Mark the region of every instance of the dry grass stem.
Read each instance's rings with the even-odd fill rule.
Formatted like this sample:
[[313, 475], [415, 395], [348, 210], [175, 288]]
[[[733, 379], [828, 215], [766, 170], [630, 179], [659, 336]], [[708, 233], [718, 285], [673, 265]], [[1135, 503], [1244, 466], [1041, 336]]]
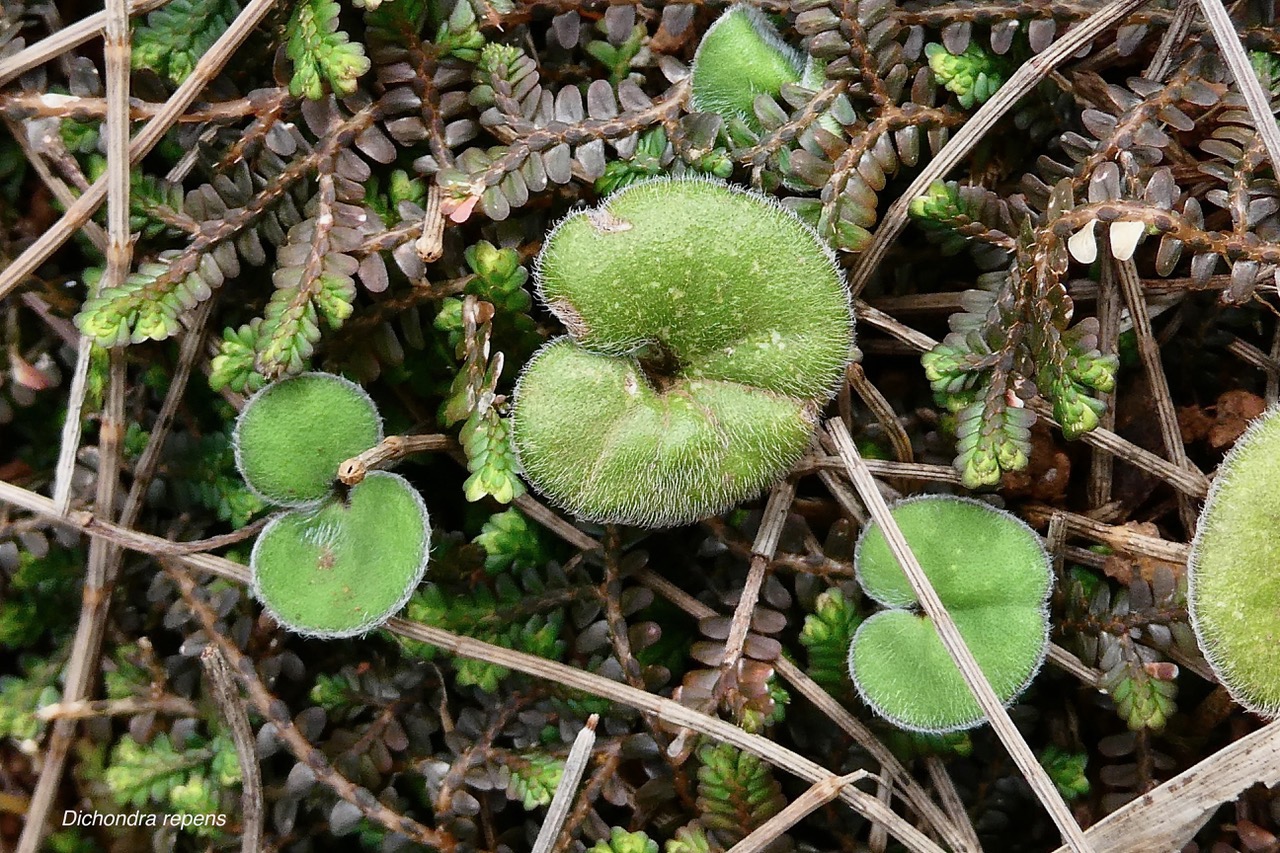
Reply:
[[550, 853], [573, 804], [574, 796], [590, 759], [596, 736], [595, 732], [599, 717], [593, 713], [575, 738], [565, 762], [563, 771], [532, 849], [530, 853]]
[[[1114, 278], [1123, 296], [1132, 320], [1138, 351], [1142, 361], [1156, 416], [1168, 458], [1174, 465], [1200, 473], [1188, 460], [1170, 391], [1152, 326], [1136, 265], [1132, 259], [1122, 261], [1111, 258], [1108, 253], [1108, 260], [1114, 268]], [[1180, 519], [1189, 535], [1195, 528], [1197, 512], [1188, 495], [1180, 492], [1177, 497]]]
[[1269, 95], [1263, 89], [1251, 66], [1248, 56], [1222, 0], [1198, 0], [1201, 12], [1208, 23], [1221, 54], [1245, 100], [1257, 131], [1265, 147], [1273, 169], [1280, 171], [1280, 131], [1271, 108]]
[[[67, 667], [61, 702], [71, 703], [87, 699], [99, 670], [99, 658], [114, 578], [118, 546], [105, 539], [96, 538], [90, 543], [79, 618]], [[111, 355], [103, 410], [99, 429], [97, 485], [94, 511], [107, 521], [111, 517], [119, 481], [122, 443], [125, 431], [124, 415], [125, 363], [122, 351], [113, 351]], [[22, 833], [16, 848], [17, 853], [35, 853], [40, 847], [75, 735], [76, 720], [62, 719], [54, 723], [45, 748], [43, 765], [26, 814]], [[62, 517], [64, 512], [52, 501], [53, 517]]]
[[[1147, 853], [1158, 850], [1181, 850], [1222, 803], [1232, 801], [1254, 784], [1273, 786], [1280, 782], [1280, 720], [1231, 743], [1189, 769], [1140, 796], [1104, 818], [1088, 830], [1086, 837], [1097, 849], [1113, 853]], [[1063, 846], [1053, 853], [1067, 853]]]
[[[102, 33], [107, 23], [108, 10], [91, 14], [0, 62], [0, 87], [28, 70], [59, 56]], [[133, 0], [128, 5], [128, 14], [141, 15], [165, 5], [169, 0]]]
[[760, 853], [801, 820], [818, 808], [836, 798], [844, 786], [868, 777], [866, 771], [857, 771], [838, 777], [833, 777], [814, 784], [803, 794], [791, 802], [788, 806], [758, 827], [730, 849], [727, 853]]
[[[1111, 263], [1102, 263], [1096, 308], [1099, 327], [1098, 344], [1099, 352], [1105, 356], [1117, 354], [1121, 319], [1121, 297], [1115, 281], [1115, 265]], [[1111, 501], [1114, 472], [1114, 456], [1104, 448], [1094, 448], [1091, 454], [1088, 485], [1089, 505], [1096, 508]], [[1115, 429], [1115, 404], [1117, 396], [1114, 390], [1110, 392], [1097, 392], [1098, 399], [1104, 402], [1106, 408], [1099, 417], [1099, 427], [1111, 431]]]
[[720, 665], [721, 685], [729, 683], [725, 676], [735, 671], [739, 662], [769, 564], [775, 552], [795, 494], [795, 482], [789, 478], [775, 487], [770, 493], [752, 549], [752, 557], [747, 577], [733, 614]]
[[230, 730], [240, 766], [242, 791], [242, 817], [240, 833], [242, 853], [257, 853], [262, 847], [264, 814], [261, 776], [255, 739], [240, 695], [225, 658], [215, 643], [204, 648], [200, 661], [210, 682], [211, 694]]
[[935, 791], [952, 821], [965, 836], [970, 849], [981, 850], [981, 844], [974, 826], [969, 816], [968, 811], [943, 760], [935, 755], [925, 756], [924, 762]]
[[1083, 537], [1109, 546], [1122, 552], [1181, 565], [1185, 564], [1190, 549], [1187, 545], [1140, 533], [1128, 527], [1112, 526], [1082, 515], [1039, 504], [1030, 504], [1025, 509], [1027, 520], [1034, 525], [1046, 524], [1055, 517], [1062, 519], [1069, 534]]
[[104, 716], [129, 716], [147, 713], [155, 713], [176, 716], [197, 716], [200, 711], [192, 701], [177, 696], [165, 696], [157, 698], [129, 697], [116, 700], [82, 700], [71, 702], [60, 702], [45, 706], [36, 711], [36, 717], [41, 720], [82, 719]]
[[[1084, 434], [1080, 440], [1093, 447], [1106, 450], [1116, 457], [1145, 471], [1168, 483], [1179, 491], [1191, 497], [1202, 498], [1207, 496], [1210, 484], [1208, 478], [1201, 472], [1179, 467], [1160, 457], [1135, 445], [1111, 431], [1098, 427]], [[1055, 426], [1050, 405], [1041, 398], [1036, 398], [1028, 403], [1038, 416]]]

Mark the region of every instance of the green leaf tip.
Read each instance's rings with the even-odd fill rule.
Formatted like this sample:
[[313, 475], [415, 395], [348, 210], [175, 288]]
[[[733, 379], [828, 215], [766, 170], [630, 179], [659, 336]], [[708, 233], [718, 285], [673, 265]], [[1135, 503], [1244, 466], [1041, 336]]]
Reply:
[[739, 118], [757, 132], [761, 128], [753, 110], [756, 95], [778, 96], [784, 85], [801, 82], [805, 75], [805, 62], [801, 55], [783, 41], [778, 31], [763, 13], [751, 6], [739, 4], [730, 7], [705, 33], [695, 54], [691, 72], [691, 103], [694, 110], [719, 114], [727, 120]]
[[[938, 495], [913, 498], [895, 504], [890, 512], [998, 697], [1009, 703], [1029, 685], [1042, 664], [1048, 645], [1047, 600], [1051, 590], [1051, 561], [1036, 533], [1013, 515], [968, 498]], [[860, 537], [854, 557], [858, 581], [869, 596], [889, 608], [868, 618], [857, 630], [849, 651], [849, 670], [862, 699], [879, 714], [904, 729], [932, 733], [956, 732], [983, 723], [984, 715], [927, 617], [910, 609], [917, 604], [906, 577], [895, 560], [879, 527], [872, 525]]]
[[1280, 717], [1280, 645], [1275, 641], [1280, 632], [1280, 574], [1280, 539], [1275, 528], [1280, 514], [1280, 493], [1275, 486], [1279, 473], [1276, 460], [1280, 458], [1280, 408], [1274, 406], [1254, 421], [1222, 462], [1197, 526], [1188, 561], [1188, 606], [1191, 623], [1204, 656], [1233, 698], [1243, 707], [1268, 718]]
[[250, 398], [237, 420], [234, 436], [237, 467], [252, 491], [267, 502], [288, 507], [313, 506], [331, 493], [339, 464], [379, 443], [383, 437], [382, 421], [373, 401], [360, 386], [334, 374], [306, 373], [269, 385]]
[[296, 633], [322, 638], [340, 638], [362, 634], [380, 625], [403, 607], [426, 572], [430, 532], [428, 511], [419, 493], [400, 475], [375, 470], [349, 491], [344, 499], [336, 497], [312, 511], [291, 511], [277, 516], [261, 533], [252, 551], [253, 595], [281, 625]]
[[286, 52], [294, 67], [289, 89], [292, 95], [317, 100], [324, 96], [327, 86], [338, 97], [352, 95], [356, 89], [356, 81], [372, 67], [361, 43], [351, 42], [347, 33], [339, 29], [340, 5], [332, 0], [300, 0], [295, 6], [286, 27]]
[[545, 345], [526, 366], [515, 390], [511, 434], [526, 479], [552, 502], [587, 520], [655, 527], [680, 525], [721, 512], [758, 494], [781, 478], [807, 448], [819, 407], [829, 399], [848, 362], [853, 340], [853, 321], [847, 289], [832, 256], [813, 231], [790, 212], [763, 196], [706, 180], [656, 180], [627, 186], [597, 208], [570, 215], [549, 234], [537, 264], [538, 293], [570, 333]]

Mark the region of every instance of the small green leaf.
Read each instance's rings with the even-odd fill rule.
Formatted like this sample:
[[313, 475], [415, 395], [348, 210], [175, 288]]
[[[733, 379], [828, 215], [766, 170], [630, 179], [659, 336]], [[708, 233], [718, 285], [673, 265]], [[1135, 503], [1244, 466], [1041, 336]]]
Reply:
[[247, 484], [266, 501], [283, 506], [313, 505], [331, 493], [340, 463], [378, 444], [383, 436], [381, 419], [371, 398], [357, 385], [333, 374], [308, 373], [270, 385], [252, 397], [241, 412], [235, 428], [236, 463]]
[[346, 32], [339, 29], [340, 5], [332, 0], [298, 0], [286, 28], [286, 53], [294, 64], [294, 72], [289, 84], [290, 94], [316, 100], [325, 95], [325, 83], [334, 94], [341, 97], [355, 93], [356, 81], [372, 67], [360, 43], [351, 43]]
[[315, 510], [286, 512], [272, 521], [260, 535], [252, 553], [253, 594], [280, 624], [297, 633], [324, 638], [349, 637], [367, 632], [401, 610], [426, 571], [430, 534], [427, 510], [418, 492], [401, 476], [376, 470], [349, 491], [344, 499], [333, 499]]
[[146, 23], [134, 28], [131, 61], [133, 69], [151, 69], [175, 84], [181, 84], [190, 75], [199, 59], [227, 29], [240, 12], [240, 5], [234, 0], [173, 0], [162, 7], [147, 15]]

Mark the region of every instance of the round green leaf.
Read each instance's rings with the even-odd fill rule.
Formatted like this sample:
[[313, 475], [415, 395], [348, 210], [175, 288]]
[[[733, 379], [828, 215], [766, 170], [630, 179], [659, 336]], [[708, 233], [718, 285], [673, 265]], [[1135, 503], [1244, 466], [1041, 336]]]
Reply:
[[1280, 537], [1277, 533], [1277, 521], [1280, 517], [1280, 491], [1276, 487], [1280, 456], [1280, 410], [1274, 407], [1259, 417], [1224, 459], [1200, 518], [1188, 563], [1188, 600], [1191, 622], [1206, 659], [1237, 703], [1268, 718], [1280, 715], [1280, 570]]
[[401, 476], [386, 472], [372, 472], [359, 484], [350, 489], [345, 500], [336, 497], [315, 509], [290, 511], [277, 516], [261, 533], [252, 552], [253, 595], [280, 624], [296, 633], [325, 638], [345, 637], [364, 633], [387, 620], [404, 605], [425, 572], [429, 548], [429, 522], [427, 510], [418, 492]]
[[723, 511], [775, 483], [806, 449], [820, 405], [828, 400], [849, 359], [853, 327], [847, 289], [830, 253], [806, 225], [767, 198], [712, 182], [659, 180], [630, 186], [610, 197], [602, 207], [570, 216], [548, 237], [538, 264], [539, 293], [571, 333], [546, 345], [528, 365], [516, 389], [512, 426], [514, 443], [527, 479], [553, 502], [589, 520], [655, 526], [682, 524]]
[[777, 97], [785, 84], [801, 82], [806, 67], [800, 54], [784, 42], [773, 24], [756, 8], [745, 5], [733, 5], [705, 33], [696, 52], [691, 72], [693, 110], [718, 113], [726, 118], [741, 117], [748, 126], [758, 131], [760, 126], [754, 112], [754, 99], [762, 93]]
[[238, 418], [235, 430], [236, 463], [249, 488], [265, 501], [291, 507], [313, 505], [331, 494], [339, 463], [378, 444], [383, 438], [382, 423], [374, 402], [361, 387], [341, 377], [323, 373], [306, 373], [266, 386], [249, 400]]
[[[1051, 589], [1051, 562], [1037, 534], [1016, 517], [977, 501], [949, 496], [924, 496], [897, 503], [891, 511], [910, 547], [997, 695], [1007, 704], [1027, 687], [1043, 661], [1048, 642], [1047, 600]], [[932, 620], [913, 609], [917, 603], [905, 575], [894, 558], [878, 525], [866, 528], [855, 550], [856, 575], [866, 594], [890, 608], [874, 615], [860, 626], [850, 647], [850, 672], [861, 697], [872, 709], [902, 728], [935, 733], [958, 731], [984, 722], [984, 715], [940, 640]]]

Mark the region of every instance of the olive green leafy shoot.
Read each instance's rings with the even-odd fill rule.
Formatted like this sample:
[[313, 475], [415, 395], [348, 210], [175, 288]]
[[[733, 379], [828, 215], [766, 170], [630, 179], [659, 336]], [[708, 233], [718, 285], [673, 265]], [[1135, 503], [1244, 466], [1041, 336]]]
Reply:
[[691, 522], [723, 511], [754, 496], [781, 478], [807, 447], [820, 406], [828, 400], [849, 359], [854, 326], [846, 287], [829, 251], [796, 216], [763, 196], [707, 180], [659, 180], [627, 186], [597, 208], [568, 216], [547, 238], [537, 266], [539, 294], [570, 333], [545, 345], [527, 365], [514, 393], [513, 440], [526, 479], [552, 502], [587, 520], [659, 527]]
[[1280, 457], [1280, 410], [1274, 407], [1258, 418], [1224, 459], [1199, 520], [1188, 563], [1188, 607], [1193, 628], [1206, 659], [1237, 703], [1268, 718], [1280, 715], [1280, 646], [1275, 642], [1280, 629], [1280, 612], [1275, 604], [1280, 600], [1280, 539], [1277, 535], [1277, 520], [1280, 516], [1280, 492], [1274, 487], [1277, 480], [1276, 460]]
[[[1025, 523], [1010, 514], [974, 500], [950, 496], [925, 496], [901, 501], [892, 508], [893, 517], [996, 694], [1009, 703], [1029, 685], [1043, 661], [1048, 645], [1047, 601], [1051, 587], [1051, 562], [1038, 536]], [[855, 570], [864, 592], [887, 608], [864, 621], [854, 636], [849, 655], [850, 672], [860, 695], [874, 710], [901, 728], [932, 733], [959, 731], [979, 724], [986, 719], [928, 618], [912, 609], [918, 603], [879, 526], [870, 526], [862, 534], [855, 551]]]
[[360, 387], [338, 376], [310, 372], [268, 386], [247, 402], [235, 429], [237, 467], [251, 488], [269, 502], [297, 508], [276, 516], [261, 533], [251, 554], [252, 592], [279, 624], [299, 634], [325, 638], [345, 637], [368, 632], [402, 608], [421, 580], [427, 565], [430, 536], [428, 511], [420, 495], [402, 476], [377, 471], [341, 494], [335, 487], [338, 465], [382, 440], [382, 421], [374, 403]]

